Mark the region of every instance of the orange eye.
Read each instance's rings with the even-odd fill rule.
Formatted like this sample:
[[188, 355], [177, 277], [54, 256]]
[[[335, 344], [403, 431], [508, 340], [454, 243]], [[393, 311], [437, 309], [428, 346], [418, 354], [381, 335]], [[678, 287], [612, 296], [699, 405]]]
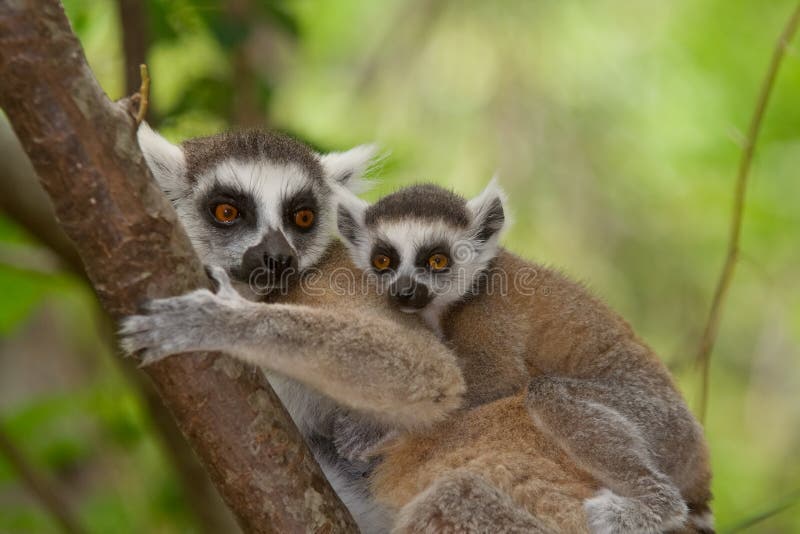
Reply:
[[440, 271], [446, 268], [449, 264], [449, 259], [445, 254], [437, 253], [430, 256], [428, 260], [429, 265], [433, 271]]
[[230, 224], [238, 218], [239, 214], [238, 209], [230, 204], [222, 203], [215, 206], [214, 211], [214, 216], [216, 219], [218, 221], [225, 224]]
[[372, 263], [375, 268], [379, 271], [385, 270], [389, 268], [391, 264], [391, 260], [387, 255], [379, 254], [372, 258]]
[[310, 228], [313, 224], [315, 218], [313, 210], [308, 209], [301, 209], [294, 213], [294, 221], [296, 225], [302, 229], [306, 229]]

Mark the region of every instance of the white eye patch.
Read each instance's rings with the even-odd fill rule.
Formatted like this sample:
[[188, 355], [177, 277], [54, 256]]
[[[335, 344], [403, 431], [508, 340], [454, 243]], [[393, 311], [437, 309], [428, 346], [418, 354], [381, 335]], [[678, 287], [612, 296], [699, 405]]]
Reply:
[[217, 185], [248, 194], [252, 199], [257, 211], [258, 229], [262, 233], [271, 228], [281, 228], [283, 221], [283, 201], [313, 185], [313, 181], [301, 166], [294, 164], [279, 164], [269, 161], [248, 161], [226, 160], [198, 178], [199, 190], [205, 192]]
[[420, 251], [435, 246], [443, 246], [450, 256], [455, 256], [457, 251], [462, 247], [468, 246], [465, 240], [465, 230], [440, 221], [405, 219], [380, 222], [375, 230], [373, 243], [377, 241], [382, 241], [392, 245], [396, 250], [399, 260], [399, 265], [395, 266], [395, 271], [401, 274], [412, 274], [419, 269], [418, 260]]

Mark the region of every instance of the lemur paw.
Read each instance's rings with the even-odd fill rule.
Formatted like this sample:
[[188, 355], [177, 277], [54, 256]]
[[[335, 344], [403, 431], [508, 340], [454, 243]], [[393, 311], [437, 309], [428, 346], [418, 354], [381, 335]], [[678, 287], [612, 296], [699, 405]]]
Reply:
[[142, 306], [140, 315], [129, 316], [121, 321], [119, 330], [120, 346], [126, 354], [139, 354], [142, 365], [148, 365], [176, 353], [204, 350], [219, 350], [223, 348], [219, 335], [225, 328], [225, 319], [231, 310], [249, 302], [236, 292], [224, 270], [218, 267], [207, 267], [208, 274], [216, 283], [218, 287], [215, 293], [205, 289], [196, 290], [181, 296], [150, 300]]
[[658, 534], [662, 532], [680, 528], [685, 523], [688, 512], [687, 506], [681, 498], [679, 494], [667, 496], [662, 495], [654, 497], [660, 500], [661, 514], [658, 507], [649, 506], [644, 502], [638, 499], [620, 496], [607, 489], [602, 489], [596, 496], [585, 501], [584, 506], [590, 531], [594, 534]]

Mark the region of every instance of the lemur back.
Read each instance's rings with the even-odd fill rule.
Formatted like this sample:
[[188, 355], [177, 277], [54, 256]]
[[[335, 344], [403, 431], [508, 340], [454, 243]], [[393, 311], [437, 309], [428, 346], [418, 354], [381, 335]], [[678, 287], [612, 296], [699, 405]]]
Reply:
[[395, 307], [419, 315], [448, 342], [458, 356], [467, 386], [467, 406], [476, 406], [525, 390], [528, 410], [535, 425], [570, 452], [572, 458], [607, 487], [585, 503], [590, 524], [595, 532], [654, 532], [683, 527], [688, 513], [691, 524], [700, 529], [709, 528], [710, 473], [704, 436], [659, 359], [633, 332], [627, 323], [578, 284], [543, 266], [524, 261], [496, 245], [505, 222], [504, 195], [494, 182], [481, 195], [469, 201], [434, 185], [414, 186], [389, 195], [371, 206], [345, 193], [340, 200], [338, 226], [356, 264], [370, 274]]
[[[708, 512], [710, 473], [707, 450], [702, 432], [689, 413], [664, 364], [646, 344], [638, 338], [627, 323], [583, 287], [554, 270], [528, 262], [505, 250], [500, 250], [490, 272], [527, 273], [524, 296], [511, 292], [504, 298], [478, 293], [464, 303], [453, 307], [442, 319], [444, 336], [457, 354], [467, 387], [468, 403], [478, 405], [494, 399], [501, 391], [486, 388], [486, 375], [515, 376], [511, 382], [521, 391], [529, 387], [529, 377], [563, 376], [589, 380], [606, 379], [618, 384], [623, 391], [632, 386], [642, 393], [636, 409], [627, 414], [641, 429], [656, 424], [665, 431], [658, 431], [659, 438], [650, 444], [662, 470], [670, 474], [691, 508], [704, 513]], [[515, 374], [521, 365], [527, 370], [524, 375]], [[486, 321], [493, 317], [502, 317], [503, 321]], [[616, 401], [613, 390], [606, 397]]]

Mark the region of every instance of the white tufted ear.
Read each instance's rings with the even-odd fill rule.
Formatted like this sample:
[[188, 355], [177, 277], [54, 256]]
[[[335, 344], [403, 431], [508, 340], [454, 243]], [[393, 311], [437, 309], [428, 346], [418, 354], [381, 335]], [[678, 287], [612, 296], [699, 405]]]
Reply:
[[369, 183], [362, 178], [364, 174], [374, 162], [378, 149], [375, 144], [367, 144], [358, 146], [343, 152], [334, 152], [320, 155], [320, 162], [327, 178], [357, 194], [369, 188]]
[[148, 124], [143, 122], [139, 127], [137, 134], [139, 144], [149, 168], [162, 190], [170, 200], [174, 200], [185, 195], [189, 187], [186, 175], [186, 162], [183, 150], [178, 146], [172, 144], [156, 132], [150, 128]]
[[496, 177], [493, 177], [484, 190], [476, 197], [467, 202], [467, 208], [472, 216], [472, 224], [476, 239], [480, 242], [485, 243], [500, 235], [501, 231], [506, 227], [506, 216], [505, 212], [506, 194], [499, 185]]
[[365, 221], [366, 208], [370, 205], [345, 188], [338, 186], [334, 188], [335, 204], [337, 207], [337, 228], [340, 236], [346, 245], [352, 250], [358, 248], [362, 241], [362, 236], [366, 234]]

